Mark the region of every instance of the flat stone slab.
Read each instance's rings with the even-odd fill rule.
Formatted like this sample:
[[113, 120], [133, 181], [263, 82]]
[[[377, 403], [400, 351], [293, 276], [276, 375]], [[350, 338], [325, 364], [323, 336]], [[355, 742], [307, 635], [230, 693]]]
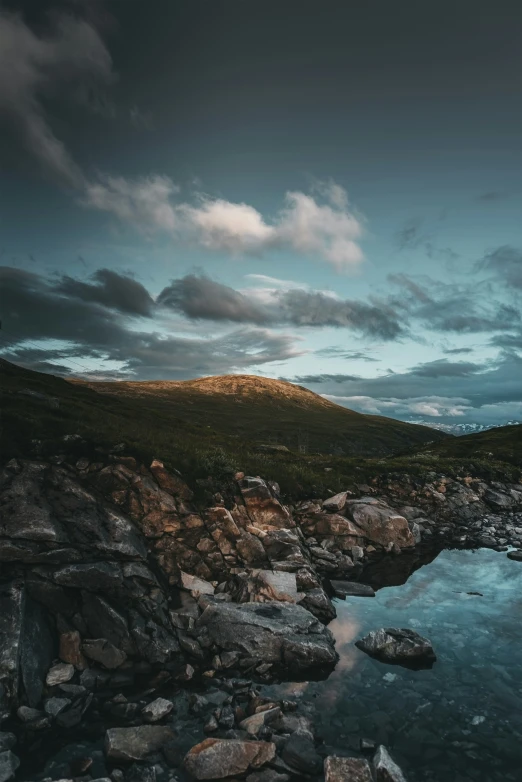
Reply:
[[172, 729], [164, 726], [143, 725], [138, 727], [114, 728], [107, 730], [105, 740], [105, 749], [108, 760], [130, 762], [143, 759], [149, 754], [160, 750], [163, 745], [175, 738], [176, 734]]
[[331, 580], [330, 582], [335, 595], [335, 596], [343, 599], [348, 596], [375, 597], [375, 590], [370, 586], [362, 583], [340, 580]]

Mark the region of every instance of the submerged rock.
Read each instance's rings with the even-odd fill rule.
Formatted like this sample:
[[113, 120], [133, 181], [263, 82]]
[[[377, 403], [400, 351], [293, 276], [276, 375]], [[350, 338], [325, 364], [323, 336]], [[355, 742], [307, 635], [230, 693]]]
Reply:
[[355, 643], [356, 647], [370, 655], [386, 662], [400, 664], [407, 667], [430, 668], [437, 659], [430, 641], [424, 638], [414, 631], [404, 628], [400, 629], [389, 628], [371, 632], [366, 636]]
[[6, 782], [14, 777], [17, 769], [20, 765], [20, 759], [9, 750], [0, 753], [0, 782]]
[[522, 550], [516, 550], [514, 551], [509, 551], [507, 555], [508, 558], [512, 560], [522, 562]]
[[373, 766], [376, 782], [407, 782], [400, 768], [393, 760], [384, 746], [380, 745], [378, 748], [373, 759]]
[[250, 769], [257, 769], [274, 758], [276, 749], [275, 744], [269, 742], [208, 738], [192, 748], [185, 757], [184, 764], [188, 772], [197, 780], [220, 779], [244, 773]]
[[324, 768], [325, 782], [373, 782], [370, 765], [366, 760], [357, 758], [350, 758], [329, 756], [324, 760]]

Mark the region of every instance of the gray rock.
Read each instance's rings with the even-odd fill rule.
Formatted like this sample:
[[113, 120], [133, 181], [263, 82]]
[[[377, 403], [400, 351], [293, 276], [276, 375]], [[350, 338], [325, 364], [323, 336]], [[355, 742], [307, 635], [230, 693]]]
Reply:
[[337, 580], [331, 580], [331, 585], [336, 596], [343, 599], [347, 596], [352, 596], [375, 597], [375, 591], [371, 586], [357, 582]]
[[164, 745], [176, 737], [173, 730], [164, 726], [144, 725], [139, 727], [115, 728], [107, 729], [105, 740], [105, 749], [108, 760], [129, 762], [143, 759], [148, 755], [161, 749]]
[[119, 649], [106, 639], [102, 638], [100, 639], [86, 639], [82, 645], [82, 651], [85, 656], [92, 660], [101, 664], [108, 669], [115, 669], [121, 666], [125, 661], [127, 657], [124, 651]]
[[366, 636], [355, 643], [358, 648], [370, 655], [384, 661], [412, 667], [431, 667], [437, 659], [430, 641], [424, 638], [414, 631], [407, 629], [386, 628], [371, 632]]
[[14, 777], [16, 771], [20, 765], [20, 759], [9, 750], [0, 753], [0, 782], [6, 782]]
[[302, 600], [298, 601], [300, 605], [311, 613], [322, 622], [326, 624], [336, 617], [336, 609], [324, 590], [319, 587], [306, 592]]
[[46, 678], [46, 684], [51, 687], [65, 683], [71, 680], [75, 673], [75, 669], [72, 664], [60, 663], [51, 668], [48, 672]]
[[270, 724], [281, 716], [281, 710], [278, 706], [255, 714], [246, 718], [239, 723], [239, 728], [246, 731], [250, 735], [257, 736], [262, 728], [266, 725]]
[[324, 762], [324, 768], [325, 782], [373, 782], [371, 770], [369, 763], [365, 759], [328, 756]]
[[254, 741], [246, 741], [231, 739], [208, 738], [191, 749], [185, 757], [184, 764], [187, 771], [197, 780], [220, 779], [235, 776], [260, 767], [274, 758], [276, 749], [274, 744], [270, 742]]
[[284, 747], [282, 753], [282, 758], [284, 762], [294, 769], [305, 774], [316, 774], [320, 772], [323, 766], [323, 762], [321, 756], [316, 751], [313, 739], [309, 732], [298, 730], [291, 735]]
[[173, 709], [173, 703], [170, 701], [163, 698], [159, 697], [147, 705], [142, 710], [142, 715], [147, 722], [154, 723], [166, 717]]
[[55, 571], [53, 575], [53, 580], [60, 585], [85, 589], [90, 591], [99, 592], [104, 592], [119, 587], [123, 581], [123, 576], [120, 568], [118, 564], [107, 562], [94, 562], [85, 564], [74, 564], [68, 565]]
[[337, 494], [323, 501], [322, 506], [324, 510], [335, 512], [339, 512], [345, 507], [348, 493], [346, 491]]
[[16, 738], [15, 734], [8, 732], [0, 732], [0, 753], [13, 748], [16, 744]]
[[376, 782], [407, 782], [399, 766], [394, 762], [384, 746], [380, 745], [378, 748], [373, 759], [373, 766]]
[[512, 560], [522, 562], [522, 550], [517, 550], [515, 551], [510, 551], [507, 553], [507, 557]]
[[54, 698], [47, 699], [44, 704], [44, 710], [46, 714], [50, 717], [54, 718], [71, 704], [71, 700], [67, 698], [52, 697]]
[[289, 782], [290, 778], [289, 774], [282, 774], [272, 769], [266, 769], [259, 772], [254, 772], [248, 775], [245, 782]]
[[294, 671], [302, 671], [312, 668], [335, 665], [338, 658], [335, 652], [333, 636], [314, 616], [300, 606], [287, 603], [272, 602], [263, 604], [252, 603], [240, 605], [228, 603], [210, 603], [196, 624], [200, 628], [205, 627], [212, 642], [216, 644], [220, 649], [238, 651], [242, 655], [260, 663], [273, 663]]
[[44, 716], [44, 713], [41, 711], [30, 707], [24, 706], [20, 706], [17, 710], [17, 715], [19, 719], [23, 722], [28, 723], [38, 720]]
[[213, 585], [206, 581], [193, 575], [180, 571], [181, 583], [183, 588], [191, 592], [196, 592], [200, 594], [213, 595], [215, 591], [215, 589]]

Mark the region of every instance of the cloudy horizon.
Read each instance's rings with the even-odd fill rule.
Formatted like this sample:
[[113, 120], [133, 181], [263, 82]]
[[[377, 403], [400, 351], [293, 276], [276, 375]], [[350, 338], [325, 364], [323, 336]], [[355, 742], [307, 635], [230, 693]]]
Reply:
[[257, 374], [297, 382], [335, 402], [361, 412], [440, 424], [478, 423], [490, 426], [522, 419], [522, 241], [521, 220], [520, 13], [515, 2], [440, 4], [436, 13], [407, 0], [397, 10], [380, 0], [371, 8], [349, 8], [342, 2], [250, 5], [230, 0], [210, 6], [202, 1], [4, 0], [0, 5], [1, 226], [0, 259], [0, 357], [40, 371], [114, 379], [183, 379], [228, 373]]

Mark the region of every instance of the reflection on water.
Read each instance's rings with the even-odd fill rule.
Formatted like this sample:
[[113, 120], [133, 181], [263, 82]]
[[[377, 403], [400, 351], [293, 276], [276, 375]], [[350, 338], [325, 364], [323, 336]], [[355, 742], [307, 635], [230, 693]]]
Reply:
[[[304, 688], [288, 683], [284, 690], [311, 708], [320, 734], [330, 748], [344, 755], [357, 748], [361, 736], [387, 745], [412, 782], [520, 782], [522, 775], [522, 564], [508, 560], [505, 554], [483, 549], [476, 551], [446, 551], [412, 574], [405, 585], [380, 588], [375, 598], [351, 598], [336, 602], [338, 618], [331, 623], [341, 661], [327, 681], [307, 684]], [[357, 649], [352, 643], [370, 630], [386, 627], [410, 627], [431, 640], [438, 660], [431, 670], [414, 671], [376, 661]], [[478, 591], [482, 596], [467, 594]]]

